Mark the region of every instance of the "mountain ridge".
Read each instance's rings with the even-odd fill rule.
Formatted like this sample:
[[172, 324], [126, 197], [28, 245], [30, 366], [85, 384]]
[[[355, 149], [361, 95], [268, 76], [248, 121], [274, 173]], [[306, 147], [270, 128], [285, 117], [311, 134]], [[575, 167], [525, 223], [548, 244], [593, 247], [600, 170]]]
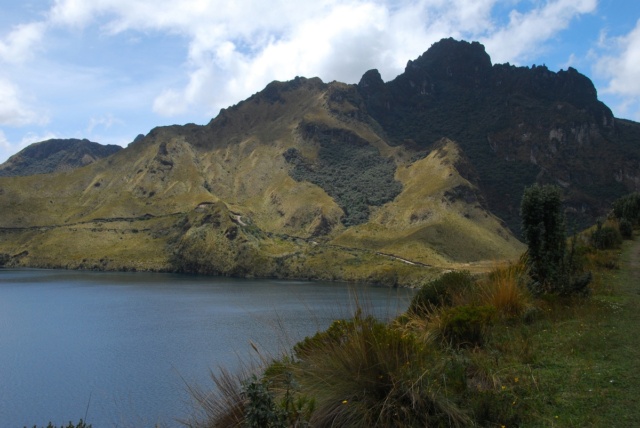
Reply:
[[47, 179], [53, 186], [43, 186], [39, 176], [0, 178], [0, 209], [6, 214], [0, 221], [0, 250], [8, 266], [26, 266], [174, 271], [243, 276], [329, 279], [411, 284], [442, 269], [478, 269], [520, 256], [524, 248], [512, 231], [517, 231], [519, 199], [526, 184], [551, 182], [563, 185], [569, 214], [585, 222], [605, 213], [609, 200], [638, 187], [638, 123], [616, 119], [598, 97], [589, 79], [572, 69], [554, 74], [546, 69], [493, 65], [482, 45], [445, 39], [408, 64], [404, 73], [385, 84], [376, 70], [367, 71], [357, 85], [298, 77], [288, 82], [271, 82], [264, 90], [222, 111], [206, 125], [189, 124], [155, 128], [121, 151], [81, 169], [59, 173]]
[[0, 165], [0, 176], [19, 176], [39, 174], [44, 174], [69, 170], [88, 165], [98, 160], [111, 155], [123, 148], [116, 145], [104, 145], [84, 139], [50, 139], [42, 142], [32, 144], [9, 158], [6, 162]]

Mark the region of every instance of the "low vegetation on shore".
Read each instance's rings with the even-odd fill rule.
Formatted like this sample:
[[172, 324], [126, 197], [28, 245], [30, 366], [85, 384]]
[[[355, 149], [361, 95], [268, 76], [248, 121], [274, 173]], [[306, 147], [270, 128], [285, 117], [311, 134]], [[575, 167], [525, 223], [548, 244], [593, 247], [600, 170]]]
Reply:
[[592, 228], [565, 240], [558, 193], [554, 188], [536, 186], [524, 194], [522, 209], [530, 202], [534, 208], [523, 217], [529, 252], [518, 263], [495, 268], [491, 273], [476, 277], [467, 272], [450, 272], [421, 286], [405, 313], [388, 323], [376, 320], [360, 308], [351, 319], [336, 320], [328, 329], [300, 342], [282, 357], [266, 360], [260, 369], [247, 369], [240, 373], [221, 372], [213, 374], [214, 392], [193, 391], [200, 412], [184, 425], [191, 427], [251, 426], [256, 427], [352, 426], [357, 427], [425, 426], [446, 427], [585, 426], [640, 425], [640, 411], [632, 404], [640, 395], [637, 359], [632, 356], [637, 346], [638, 297], [630, 292], [633, 283], [628, 262], [630, 252], [640, 247], [622, 239], [631, 239], [639, 220], [640, 198], [636, 193], [617, 201], [612, 215]]

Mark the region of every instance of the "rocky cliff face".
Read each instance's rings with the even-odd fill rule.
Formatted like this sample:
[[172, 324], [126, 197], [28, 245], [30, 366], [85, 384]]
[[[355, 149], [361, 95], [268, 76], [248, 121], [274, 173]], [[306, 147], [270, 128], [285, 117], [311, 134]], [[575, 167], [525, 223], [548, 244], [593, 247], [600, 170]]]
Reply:
[[52, 139], [31, 145], [11, 157], [4, 163], [0, 165], [0, 176], [22, 176], [72, 170], [79, 167], [85, 166], [119, 151], [122, 147], [115, 145], [103, 145], [84, 139]]
[[519, 229], [518, 208], [523, 188], [535, 182], [555, 183], [563, 187], [569, 209], [578, 221], [588, 222], [605, 213], [612, 200], [624, 193], [638, 189], [640, 144], [636, 124], [615, 119], [610, 109], [598, 100], [595, 88], [589, 79], [572, 68], [555, 73], [543, 66], [517, 67], [506, 64], [493, 65], [482, 44], [446, 39], [435, 44], [419, 58], [408, 63], [405, 72], [391, 82], [383, 83], [375, 70], [365, 73], [358, 87], [366, 103], [367, 110], [382, 126], [390, 137], [391, 144], [415, 146], [427, 150], [442, 137], [451, 138], [458, 143], [478, 173], [478, 184], [485, 194], [491, 209], [510, 224], [513, 230]]

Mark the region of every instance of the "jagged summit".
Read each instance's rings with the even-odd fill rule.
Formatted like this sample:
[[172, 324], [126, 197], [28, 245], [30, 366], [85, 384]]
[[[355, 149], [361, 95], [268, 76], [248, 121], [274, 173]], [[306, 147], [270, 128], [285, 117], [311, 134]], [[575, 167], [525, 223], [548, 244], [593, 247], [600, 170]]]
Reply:
[[[640, 172], [640, 166], [631, 166], [628, 156], [636, 159], [638, 148], [632, 149], [633, 154], [622, 151], [617, 143], [621, 133], [637, 132], [624, 124], [625, 130], [618, 129], [611, 110], [597, 98], [597, 92], [590, 79], [572, 68], [553, 73], [546, 66], [518, 67], [508, 64], [493, 64], [481, 43], [445, 39], [434, 44], [418, 58], [408, 62], [405, 72], [388, 82], [382, 82], [377, 71], [367, 71], [358, 85], [368, 112], [385, 130], [392, 145], [411, 146], [428, 150], [442, 137], [450, 138], [458, 143], [480, 175], [479, 186], [484, 190], [490, 207], [515, 230], [519, 229], [518, 205], [523, 186], [535, 181], [557, 183], [566, 188], [567, 202], [573, 212], [586, 214], [580, 222], [586, 222], [603, 212], [609, 201], [628, 189], [635, 189], [635, 178]], [[602, 186], [611, 189], [610, 195], [593, 196], [594, 183], [607, 183]], [[625, 172], [616, 176], [612, 171], [621, 167]], [[608, 159], [604, 164], [595, 159]]]
[[385, 84], [377, 70], [368, 70], [357, 85], [368, 98], [380, 99], [389, 102], [389, 89], [403, 102], [409, 102], [418, 95], [423, 99], [448, 98], [452, 99], [460, 98], [460, 102], [467, 102], [468, 96], [461, 97], [461, 91], [471, 91], [470, 96], [500, 98], [517, 95], [539, 98], [549, 102], [558, 101], [567, 102], [580, 109], [587, 109], [600, 117], [604, 125], [612, 125], [613, 114], [610, 109], [597, 99], [597, 92], [591, 80], [573, 68], [552, 72], [546, 66], [518, 67], [508, 64], [492, 64], [484, 46], [478, 42], [459, 41], [449, 38], [435, 43], [415, 60], [409, 60], [404, 72], [393, 80]]
[[432, 80], [454, 80], [461, 84], [472, 86], [479, 79], [486, 78], [491, 71], [492, 65], [491, 60], [483, 45], [478, 42], [457, 41], [449, 37], [433, 44], [428, 50], [415, 60], [408, 62], [404, 74], [411, 77], [428, 75]]

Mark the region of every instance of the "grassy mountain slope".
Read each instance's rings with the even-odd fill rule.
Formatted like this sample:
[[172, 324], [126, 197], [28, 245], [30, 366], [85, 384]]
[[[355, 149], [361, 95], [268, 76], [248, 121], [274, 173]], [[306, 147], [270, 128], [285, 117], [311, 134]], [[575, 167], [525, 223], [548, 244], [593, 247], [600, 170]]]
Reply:
[[12, 266], [56, 266], [104, 269], [146, 269], [238, 275], [359, 280], [412, 283], [436, 270], [461, 268], [482, 270], [500, 260], [517, 258], [524, 247], [510, 231], [519, 230], [519, 204], [524, 187], [536, 182], [562, 186], [568, 213], [577, 224], [605, 214], [611, 200], [640, 186], [640, 124], [615, 118], [599, 100], [591, 80], [572, 69], [555, 73], [544, 67], [513, 67], [508, 64], [493, 65], [482, 45], [448, 39], [437, 43], [416, 60], [409, 62], [404, 73], [386, 84], [375, 69], [365, 73], [357, 86], [298, 77], [288, 82], [274, 82], [244, 101], [223, 111], [208, 124], [160, 127], [137, 139], [125, 149], [85, 167], [51, 174], [0, 178], [0, 260]]
[[427, 157], [398, 168], [397, 176], [403, 184], [403, 192], [392, 202], [381, 207], [367, 224], [347, 230], [337, 238], [336, 242], [351, 243], [363, 248], [374, 248], [379, 251], [396, 255], [424, 263], [442, 266], [458, 266], [462, 264], [469, 270], [469, 262], [476, 262], [517, 258], [525, 247], [513, 237], [500, 220], [486, 210], [477, 187], [461, 176], [455, 165], [463, 162], [458, 146], [450, 140], [443, 140]]
[[[439, 150], [430, 155], [407, 148], [391, 146], [380, 126], [366, 114], [355, 86], [338, 83], [324, 84], [318, 79], [297, 78], [289, 83], [274, 82], [253, 97], [224, 111], [206, 126], [189, 125], [157, 128], [122, 151], [86, 167], [53, 175], [0, 178], [0, 249], [8, 265], [100, 269], [137, 269], [210, 273], [230, 275], [380, 281], [395, 283], [415, 283], [436, 270], [468, 262], [517, 256], [523, 246], [479, 203], [474, 185], [461, 177], [455, 165], [462, 156], [454, 142], [443, 142]], [[474, 246], [464, 245], [465, 236], [473, 237]]]

